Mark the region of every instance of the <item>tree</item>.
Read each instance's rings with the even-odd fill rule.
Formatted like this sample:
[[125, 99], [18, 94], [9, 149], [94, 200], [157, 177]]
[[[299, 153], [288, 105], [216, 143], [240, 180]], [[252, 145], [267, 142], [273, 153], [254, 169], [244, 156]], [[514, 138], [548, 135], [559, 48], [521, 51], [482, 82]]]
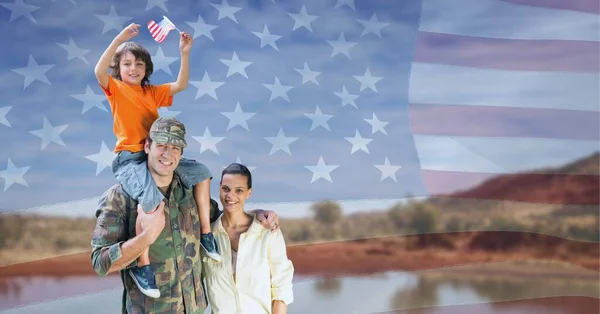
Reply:
[[458, 216], [452, 216], [447, 222], [445, 226], [445, 231], [450, 232], [462, 232], [467, 231], [463, 222]]
[[337, 202], [329, 200], [320, 201], [313, 204], [311, 208], [315, 215], [315, 219], [321, 223], [327, 225], [332, 225], [339, 221], [342, 217], [342, 210], [341, 206]]
[[444, 242], [445, 247], [449, 244], [447, 239], [442, 239], [438, 236], [430, 234], [437, 231], [440, 216], [440, 212], [438, 208], [426, 201], [415, 202], [409, 205], [410, 219], [410, 228], [417, 233], [417, 243], [418, 247], [425, 247], [429, 245], [435, 245], [442, 244], [439, 242]]
[[396, 229], [399, 231], [407, 227], [409, 223], [408, 215], [406, 208], [407, 207], [400, 202], [392, 206], [388, 211], [388, 217]]
[[411, 226], [413, 230], [420, 234], [431, 233], [436, 231], [439, 221], [440, 213], [438, 208], [431, 204], [427, 202], [420, 202], [411, 204], [410, 213], [411, 213], [410, 220]]
[[342, 218], [342, 208], [337, 202], [329, 200], [320, 201], [313, 204], [311, 209], [315, 214], [315, 219], [321, 224], [322, 228], [320, 233], [323, 238], [328, 239], [332, 239], [336, 238], [339, 233], [339, 231], [336, 225]]

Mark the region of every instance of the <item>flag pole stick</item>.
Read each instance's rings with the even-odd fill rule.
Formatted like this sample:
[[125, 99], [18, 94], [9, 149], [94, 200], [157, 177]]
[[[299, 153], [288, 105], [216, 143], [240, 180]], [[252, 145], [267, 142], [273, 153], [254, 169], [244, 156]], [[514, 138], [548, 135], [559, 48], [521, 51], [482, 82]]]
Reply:
[[183, 32], [179, 29], [177, 27], [170, 19], [163, 15], [163, 18], [170, 22], [175, 28], [176, 29], [181, 33]]

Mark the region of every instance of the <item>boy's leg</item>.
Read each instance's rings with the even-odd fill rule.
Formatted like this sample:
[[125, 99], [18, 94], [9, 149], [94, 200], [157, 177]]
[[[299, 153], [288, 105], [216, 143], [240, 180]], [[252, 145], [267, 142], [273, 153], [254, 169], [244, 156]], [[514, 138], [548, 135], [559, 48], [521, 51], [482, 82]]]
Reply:
[[139, 202], [143, 209], [146, 213], [151, 212], [157, 207], [164, 198], [155, 183], [147, 168], [147, 157], [144, 151], [136, 153], [124, 152], [119, 153], [113, 162], [113, 172], [118, 182], [122, 185], [124, 190], [132, 197]]
[[[146, 213], [153, 212], [163, 198], [148, 171], [146, 164], [146, 157], [145, 152], [132, 153], [124, 151], [118, 154], [113, 161], [113, 172], [118, 182], [122, 185], [124, 190], [136, 200], [137, 200]], [[153, 270], [150, 265], [149, 254], [149, 250], [147, 249], [137, 258], [137, 267], [131, 268], [128, 272], [140, 290], [149, 297], [158, 298], [160, 294], [155, 282], [155, 275]], [[140, 223], [136, 219], [136, 235], [142, 231]]]
[[[129, 275], [131, 276], [141, 292], [150, 297], [155, 298], [160, 297], [160, 291], [156, 285], [154, 272], [150, 265], [149, 254], [149, 250], [147, 247], [138, 258], [137, 261], [137, 266], [129, 269]], [[136, 218], [136, 234], [140, 234], [142, 231], [140, 220]]]
[[203, 164], [190, 159], [182, 158], [176, 171], [181, 178], [183, 184], [188, 188], [193, 187], [193, 192], [199, 215], [201, 230], [200, 244], [205, 253], [210, 257], [221, 262], [221, 257], [218, 251], [218, 248], [212, 232], [210, 223], [211, 219], [211, 213], [210, 182], [212, 176], [208, 168]]

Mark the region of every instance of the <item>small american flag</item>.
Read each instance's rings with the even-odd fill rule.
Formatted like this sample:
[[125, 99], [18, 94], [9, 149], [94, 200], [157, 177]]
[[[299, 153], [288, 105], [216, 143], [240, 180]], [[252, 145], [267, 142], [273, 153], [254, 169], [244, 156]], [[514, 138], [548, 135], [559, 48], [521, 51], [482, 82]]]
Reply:
[[150, 20], [147, 25], [148, 28], [154, 40], [160, 43], [164, 41], [171, 30], [178, 29], [165, 15], [163, 18], [158, 24], [154, 20]]

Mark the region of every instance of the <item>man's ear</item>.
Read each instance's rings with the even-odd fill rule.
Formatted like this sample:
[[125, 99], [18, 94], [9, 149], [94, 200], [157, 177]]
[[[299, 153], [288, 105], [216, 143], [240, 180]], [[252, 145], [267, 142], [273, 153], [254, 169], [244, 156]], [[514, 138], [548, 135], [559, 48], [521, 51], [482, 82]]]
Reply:
[[145, 140], [144, 149], [147, 155], [149, 153], [151, 142], [151, 141], [147, 139]]
[[252, 189], [251, 187], [248, 191], [248, 195], [247, 198], [250, 198], [252, 194]]

